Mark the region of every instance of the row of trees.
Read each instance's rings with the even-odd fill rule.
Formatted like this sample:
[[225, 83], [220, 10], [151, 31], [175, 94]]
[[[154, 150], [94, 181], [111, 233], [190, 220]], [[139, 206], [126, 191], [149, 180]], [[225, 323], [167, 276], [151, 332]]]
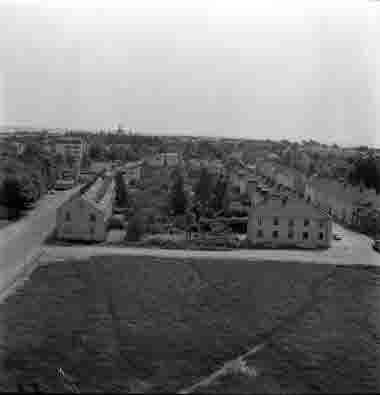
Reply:
[[[206, 168], [202, 169], [194, 191], [194, 196], [191, 197], [186, 193], [184, 179], [181, 169], [178, 168], [173, 171], [171, 176], [172, 180], [171, 187], [169, 191], [168, 207], [171, 214], [182, 220], [184, 226], [188, 229], [192, 225], [199, 220], [200, 216], [212, 216], [217, 212], [226, 211], [229, 204], [227, 180], [221, 176], [216, 179], [208, 172]], [[128, 222], [126, 239], [132, 241], [138, 241], [144, 231], [146, 223], [150, 223], [142, 211], [138, 211]], [[115, 178], [116, 188], [116, 205], [120, 207], [131, 207], [133, 204], [129, 195], [121, 173], [117, 173]]]
[[65, 159], [60, 155], [50, 155], [43, 151], [37, 143], [29, 143], [26, 147], [22, 155], [17, 158], [12, 158], [3, 164], [1, 171], [5, 175], [0, 187], [0, 204], [8, 209], [9, 218], [19, 217], [21, 212], [42, 196], [46, 191], [55, 185], [57, 179], [60, 177], [63, 167], [67, 164]]
[[198, 215], [206, 215], [227, 210], [229, 204], [228, 193], [228, 185], [227, 180], [224, 176], [219, 176], [215, 183], [214, 177], [210, 174], [206, 168], [202, 168], [198, 181], [195, 186], [194, 191], [194, 198], [192, 202], [184, 191], [184, 179], [180, 170], [173, 171], [173, 181], [170, 193], [170, 203], [172, 211], [174, 215], [183, 215], [189, 209], [196, 211]]
[[360, 158], [353, 164], [353, 168], [348, 177], [350, 183], [354, 185], [363, 184], [368, 188], [372, 188], [376, 190], [377, 193], [380, 193], [380, 167], [378, 161], [373, 157], [370, 156], [366, 158]]
[[7, 176], [2, 183], [0, 187], [0, 204], [8, 209], [8, 218], [10, 219], [19, 217], [22, 211], [26, 209], [32, 203], [34, 199], [33, 195], [33, 191], [27, 179], [21, 179], [14, 176]]

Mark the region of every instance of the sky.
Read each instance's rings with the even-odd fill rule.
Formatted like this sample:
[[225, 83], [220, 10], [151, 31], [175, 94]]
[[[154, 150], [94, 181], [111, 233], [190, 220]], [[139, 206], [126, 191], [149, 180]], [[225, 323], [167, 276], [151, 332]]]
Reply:
[[380, 79], [378, 70], [380, 63], [380, 0], [313, 1], [171, 0], [96, 0], [0, 1], [0, 125], [9, 125], [100, 130], [114, 127], [118, 124], [142, 133], [174, 134], [299, 140], [312, 139], [331, 144], [380, 146], [379, 117], [375, 112], [380, 103]]

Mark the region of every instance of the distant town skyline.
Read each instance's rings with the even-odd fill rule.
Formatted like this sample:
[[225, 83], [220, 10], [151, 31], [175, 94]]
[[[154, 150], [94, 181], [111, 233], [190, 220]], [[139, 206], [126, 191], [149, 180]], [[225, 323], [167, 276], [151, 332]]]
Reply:
[[135, 4], [131, 2], [97, 1], [90, 5], [80, 1], [20, 1], [0, 3], [0, 25], [2, 62], [0, 72], [0, 125], [17, 125], [23, 127], [86, 129], [96, 130], [116, 127], [118, 123], [142, 133], [226, 137], [299, 141], [313, 139], [322, 143], [346, 146], [365, 145], [380, 148], [379, 119], [376, 110], [380, 103], [380, 83], [377, 69], [380, 63], [380, 2], [341, 1], [304, 3], [299, 1], [246, 4], [241, 1], [143, 1]]

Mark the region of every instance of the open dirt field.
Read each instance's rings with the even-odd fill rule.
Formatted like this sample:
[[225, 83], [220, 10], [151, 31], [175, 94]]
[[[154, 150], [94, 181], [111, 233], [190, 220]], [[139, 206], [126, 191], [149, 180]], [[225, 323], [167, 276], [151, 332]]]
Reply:
[[[324, 388], [331, 389], [334, 382], [327, 369], [335, 350], [339, 351], [334, 365], [350, 359], [348, 344], [353, 346], [360, 362], [350, 362], [350, 368], [356, 368], [355, 376], [345, 373], [353, 389], [379, 389], [369, 366], [376, 362], [378, 333], [375, 326], [368, 336], [368, 320], [376, 318], [379, 308], [368, 296], [376, 296], [378, 268], [359, 268], [289, 263], [267, 262], [252, 264], [215, 261], [205, 265], [190, 259], [177, 260], [168, 258], [100, 256], [83, 262], [73, 261], [58, 265], [46, 265], [39, 267], [25, 284], [0, 307], [1, 321], [2, 363], [1, 390], [15, 390], [17, 383], [38, 383], [40, 389], [57, 392], [68, 391], [67, 382], [57, 373], [60, 368], [73, 380], [80, 391], [138, 391], [145, 392], [178, 391], [191, 385], [215, 371], [226, 361], [233, 359], [258, 344], [265, 343], [269, 345], [248, 361], [260, 372], [258, 378], [232, 377], [208, 389], [217, 392], [240, 390], [251, 392], [276, 392], [283, 390], [312, 390], [317, 376], [310, 375], [306, 382], [299, 379], [302, 369], [314, 363]], [[341, 370], [339, 384], [344, 387], [344, 375]], [[360, 336], [367, 338], [366, 343], [360, 343]], [[360, 387], [366, 377], [369, 382]], [[318, 358], [311, 363], [314, 353]], [[355, 298], [350, 292], [355, 289]]]

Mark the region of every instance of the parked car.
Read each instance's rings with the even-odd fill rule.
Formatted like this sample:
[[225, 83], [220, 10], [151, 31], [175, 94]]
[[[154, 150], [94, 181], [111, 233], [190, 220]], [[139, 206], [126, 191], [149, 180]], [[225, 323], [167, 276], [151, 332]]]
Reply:
[[372, 245], [375, 251], [376, 250], [378, 252], [380, 252], [380, 239], [377, 239], [376, 241], [375, 239]]
[[338, 240], [336, 241], [342, 240], [342, 236], [338, 234], [334, 234], [333, 236], [334, 240]]

